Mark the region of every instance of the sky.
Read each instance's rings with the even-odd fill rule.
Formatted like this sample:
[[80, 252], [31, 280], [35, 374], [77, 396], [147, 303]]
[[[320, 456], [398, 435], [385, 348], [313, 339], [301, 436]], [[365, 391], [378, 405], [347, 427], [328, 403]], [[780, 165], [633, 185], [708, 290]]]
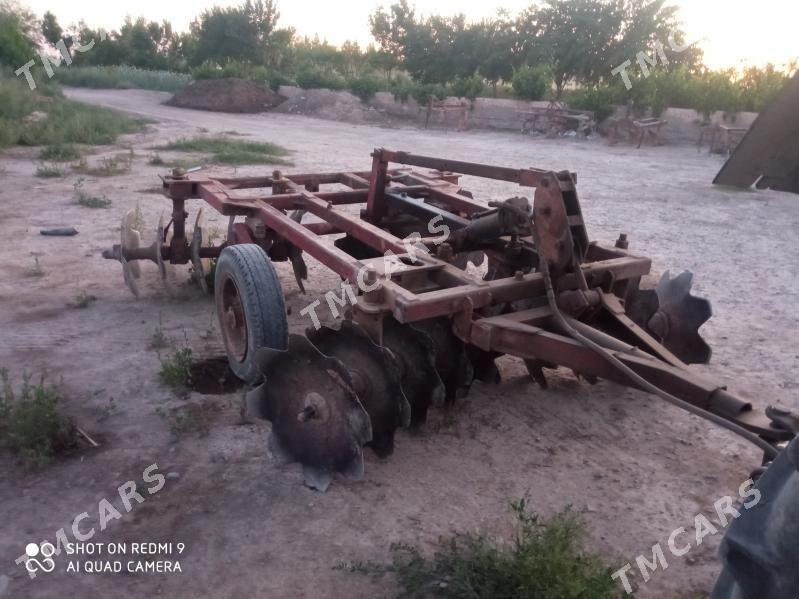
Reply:
[[[712, 68], [737, 67], [743, 64], [763, 65], [768, 62], [781, 65], [799, 57], [799, 37], [796, 33], [796, 25], [799, 21], [799, 1], [791, 0], [671, 0], [671, 4], [680, 6], [684, 27], [690, 41], [696, 41], [705, 52], [705, 62]], [[238, 5], [244, 0], [138, 0], [134, 2], [99, 0], [73, 0], [69, 2], [56, 2], [52, 0], [19, 0], [40, 16], [48, 9], [55, 14], [63, 27], [84, 18], [89, 26], [116, 29], [126, 16], [144, 16], [149, 20], [170, 20], [177, 31], [186, 30], [190, 22], [205, 8], [215, 5]], [[329, 0], [276, 0], [281, 16], [279, 25], [294, 27], [300, 35], [319, 36], [337, 45], [349, 39], [365, 45], [372, 41], [369, 31], [368, 16], [377, 6], [390, 4], [392, 0], [347, 0], [340, 2]], [[501, 7], [515, 14], [530, 4], [530, 0], [409, 0], [420, 12], [447, 15], [462, 12], [473, 21], [492, 15]]]

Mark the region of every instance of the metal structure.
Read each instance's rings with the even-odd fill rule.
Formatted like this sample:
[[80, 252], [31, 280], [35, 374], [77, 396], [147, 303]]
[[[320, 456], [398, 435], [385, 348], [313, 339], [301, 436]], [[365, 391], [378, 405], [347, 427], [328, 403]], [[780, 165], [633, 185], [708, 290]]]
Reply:
[[[491, 166], [377, 149], [369, 171], [221, 178], [176, 172], [162, 181], [173, 206], [171, 223], [159, 227], [157, 242], [144, 249], [123, 220], [122, 243], [105, 254], [122, 262], [126, 281], [134, 281], [136, 260], [148, 259], [159, 265], [191, 263], [202, 281], [206, 278], [204, 260], [216, 260], [215, 296], [223, 336], [233, 372], [253, 383], [264, 382], [248, 393], [248, 404], [273, 423], [269, 446], [275, 455], [303, 463], [308, 485], [324, 490], [336, 472], [358, 476], [363, 472], [362, 446], [370, 444], [381, 457], [391, 453], [395, 428], [423, 423], [430, 405], [449, 404], [467, 392], [473, 380], [498, 381], [495, 359], [506, 354], [523, 360], [533, 378], [546, 388], [545, 370], [564, 366], [591, 383], [600, 378], [639, 388], [733, 431], [761, 447], [768, 461], [799, 431], [799, 418], [774, 407], [762, 412], [727, 391], [723, 384], [691, 371], [686, 364], [708, 362], [711, 353], [698, 331], [711, 314], [709, 302], [691, 295], [692, 274], [664, 275], [655, 289], [641, 289], [641, 278], [650, 273], [651, 261], [630, 252], [624, 234], [614, 246], [588, 241], [573, 173]], [[270, 261], [291, 261], [299, 286], [307, 276], [304, 252], [339, 275], [345, 283], [340, 306], [351, 291], [348, 317], [340, 327], [309, 332], [308, 337], [288, 335], [281, 286]], [[216, 247], [204, 245], [201, 225], [188, 234], [186, 203], [199, 198], [230, 219], [226, 243]], [[530, 195], [493, 203], [476, 200], [459, 183], [461, 175], [512, 183]], [[487, 272], [481, 276], [465, 266], [487, 258]]]
[[713, 183], [738, 187], [749, 188], [754, 185], [759, 189], [772, 189], [786, 192], [799, 193], [799, 114], [796, 109], [799, 104], [799, 72], [788, 82], [766, 111], [760, 114], [715, 179]]

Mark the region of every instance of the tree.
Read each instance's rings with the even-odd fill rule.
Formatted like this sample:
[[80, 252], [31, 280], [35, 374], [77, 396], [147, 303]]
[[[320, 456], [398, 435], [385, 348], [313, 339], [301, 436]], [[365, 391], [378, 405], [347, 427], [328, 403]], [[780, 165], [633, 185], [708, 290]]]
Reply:
[[47, 10], [42, 17], [41, 31], [44, 38], [51, 46], [54, 46], [63, 38], [64, 34], [63, 30], [59, 24], [54, 14]]
[[545, 0], [544, 6], [539, 9], [532, 7], [523, 13], [520, 18], [519, 29], [528, 41], [524, 42], [525, 62], [531, 66], [543, 63], [550, 65], [555, 82], [557, 98], [560, 99], [567, 84], [573, 81], [588, 82], [595, 81], [614, 67], [611, 56], [616, 38], [622, 27], [621, 2], [616, 0]]
[[435, 15], [422, 19], [417, 19], [414, 11], [408, 5], [406, 0], [391, 5], [388, 12], [380, 6], [370, 17], [371, 31], [382, 52], [390, 55], [416, 79], [423, 82], [444, 84], [457, 78], [468, 78], [475, 74], [480, 62], [479, 39], [479, 28], [466, 22], [465, 16], [461, 14], [449, 17]]
[[391, 80], [393, 70], [399, 67], [399, 62], [395, 56], [384, 50], [375, 48], [371, 43], [367, 48], [365, 55], [366, 66], [374, 70], [381, 71], [385, 74], [387, 81]]
[[536, 67], [522, 66], [513, 74], [512, 81], [513, 89], [517, 96], [523, 99], [534, 101], [541, 100], [546, 97], [547, 92], [551, 91], [552, 78], [549, 70], [545, 67], [540, 66]]
[[235, 7], [221, 8], [216, 6], [203, 12], [190, 26], [191, 33], [197, 42], [191, 46], [190, 64], [197, 65], [210, 60], [221, 64], [230, 61], [245, 61], [262, 64], [266, 61], [265, 51], [269, 46], [269, 41], [275, 29], [279, 14], [273, 0], [246, 0], [245, 4]]
[[15, 69], [21, 67], [34, 57], [36, 48], [34, 33], [35, 25], [35, 20], [32, 14], [21, 8], [17, 4], [9, 2], [0, 2], [0, 65], [8, 65]]
[[478, 41], [477, 46], [479, 63], [478, 64], [478, 72], [491, 84], [495, 97], [497, 85], [500, 80], [509, 81], [513, 75], [517, 31], [506, 12], [500, 11], [496, 18], [483, 20], [476, 28]]

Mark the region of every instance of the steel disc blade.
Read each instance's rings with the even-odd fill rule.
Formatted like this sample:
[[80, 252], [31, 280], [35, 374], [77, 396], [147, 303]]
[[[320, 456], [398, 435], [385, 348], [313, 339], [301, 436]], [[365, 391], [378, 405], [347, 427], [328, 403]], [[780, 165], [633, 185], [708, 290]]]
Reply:
[[[135, 221], [135, 210], [131, 210], [123, 216], [121, 227], [121, 245], [122, 249], [139, 249], [141, 241], [141, 235], [139, 231], [133, 228]], [[141, 273], [140, 266], [137, 261], [127, 262], [130, 275], [136, 278], [140, 278]]]
[[473, 345], [467, 345], [466, 349], [466, 353], [472, 365], [474, 374], [474, 378], [484, 383], [500, 384], [501, 380], [501, 375], [495, 361], [501, 354], [486, 351]]
[[690, 295], [694, 275], [687, 271], [672, 279], [669, 272], [664, 273], [656, 289], [659, 303], [658, 312], [649, 320], [648, 328], [661, 338], [663, 344], [682, 361], [691, 364], [703, 364], [709, 362], [712, 350], [699, 334], [699, 329], [712, 315], [712, 308], [708, 300]]
[[456, 398], [465, 396], [468, 392], [474, 379], [474, 370], [465, 350], [466, 345], [453, 334], [450, 320], [446, 318], [438, 318], [413, 323], [412, 327], [428, 336], [432, 342], [435, 349], [435, 367], [445, 387], [445, 400], [447, 404], [452, 404]]
[[121, 223], [120, 236], [120, 261], [122, 265], [124, 282], [135, 297], [139, 297], [138, 283], [136, 281], [141, 275], [140, 265], [136, 260], [128, 261], [125, 257], [125, 250], [136, 249], [140, 248], [141, 237], [140, 232], [133, 228], [135, 220], [135, 211], [131, 210], [123, 216]]
[[636, 289], [627, 296], [625, 303], [625, 312], [635, 323], [642, 327], [646, 328], [649, 321], [653, 315], [657, 312], [659, 305], [658, 295], [655, 289]]
[[372, 440], [368, 444], [381, 457], [386, 457], [393, 452], [395, 431], [399, 426], [409, 426], [411, 412], [410, 405], [402, 390], [400, 368], [391, 352], [375, 344], [363, 329], [351, 321], [343, 321], [339, 330], [326, 327], [316, 330], [309, 330], [307, 334], [310, 341], [325, 355], [337, 358], [343, 363], [350, 373], [357, 396], [370, 418], [372, 429]]
[[435, 367], [435, 346], [427, 335], [407, 325], [403, 325], [388, 317], [383, 324], [383, 345], [389, 349], [397, 359], [402, 377], [402, 389], [411, 407], [411, 425], [417, 425], [425, 422], [430, 405], [443, 403], [445, 394], [444, 385]]
[[250, 394], [259, 404], [257, 408], [261, 415], [272, 423], [272, 434], [275, 438], [270, 441], [270, 447], [279, 447], [281, 454], [301, 463], [307, 475], [306, 484], [323, 491], [334, 473], [355, 473], [363, 471], [361, 446], [372, 439], [370, 419], [355, 394], [349, 372], [339, 360], [323, 355], [304, 336], [290, 335], [288, 350], [260, 349], [255, 356], [266, 380], [256, 394]]
[[164, 247], [168, 245], [168, 240], [166, 239], [165, 218], [164, 212], [162, 210], [156, 229], [156, 256], [160, 277], [167, 289], [171, 291], [171, 288], [169, 282], [169, 272], [170, 266], [169, 262], [164, 261], [162, 251]]
[[[306, 294], [303, 281], [308, 279], [308, 269], [303, 257], [303, 251], [295, 245], [287, 241], [288, 249], [288, 256], [291, 263], [296, 282], [302, 294]], [[307, 212], [304, 210], [294, 210], [289, 216], [291, 220], [301, 224], [303, 216]]]

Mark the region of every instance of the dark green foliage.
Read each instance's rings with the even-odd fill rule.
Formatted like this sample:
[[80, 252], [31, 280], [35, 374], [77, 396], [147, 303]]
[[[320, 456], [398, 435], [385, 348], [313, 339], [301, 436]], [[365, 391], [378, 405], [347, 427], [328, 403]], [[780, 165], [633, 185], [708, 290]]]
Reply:
[[[111, 110], [65, 100], [62, 95], [51, 87], [41, 85], [32, 93], [25, 81], [6, 74], [0, 69], [0, 148], [19, 144], [33, 146], [61, 146], [69, 148], [69, 144], [87, 144], [98, 145], [114, 143], [119, 135], [139, 131], [144, 127], [145, 121]], [[44, 153], [70, 151], [51, 149], [43, 149], [43, 159], [60, 160], [67, 158], [45, 158]], [[33, 112], [41, 113], [34, 118], [30, 118]]]
[[6, 65], [15, 69], [22, 66], [35, 57], [36, 46], [34, 41], [36, 24], [35, 17], [28, 11], [11, 2], [0, 0], [0, 65]]
[[444, 540], [429, 559], [416, 547], [408, 545], [392, 545], [393, 558], [392, 565], [384, 566], [370, 562], [339, 563], [336, 569], [378, 576], [387, 572], [395, 573], [399, 587], [398, 598], [419, 599], [438, 597], [449, 599], [611, 599], [623, 597], [611, 575], [614, 569], [601, 557], [584, 549], [584, 526], [580, 518], [568, 508], [546, 521], [528, 512], [525, 500], [511, 504], [517, 520], [515, 534], [511, 542], [503, 543], [487, 535], [468, 533]]
[[166, 71], [152, 70], [123, 65], [121, 66], [72, 66], [55, 70], [53, 79], [64, 85], [81, 87], [115, 89], [134, 88], [162, 91], [175, 92], [186, 86], [191, 80], [190, 75]]
[[366, 75], [353, 79], [348, 82], [348, 86], [352, 93], [360, 98], [362, 102], [367, 103], [373, 98], [376, 93], [385, 87], [384, 82], [373, 76], [369, 75]]
[[618, 89], [607, 87], [585, 87], [565, 93], [565, 99], [569, 106], [574, 109], [593, 111], [596, 122], [601, 122], [612, 115], [616, 106], [620, 101], [621, 94]]
[[260, 142], [248, 141], [225, 136], [212, 136], [208, 137], [182, 138], [158, 149], [201, 153], [210, 154], [213, 161], [222, 164], [242, 165], [247, 164], [276, 164], [291, 165], [284, 157], [290, 154], [288, 150], [278, 145], [267, 142]]
[[165, 358], [160, 359], [161, 365], [159, 373], [159, 379], [165, 384], [174, 387], [186, 387], [190, 381], [191, 375], [191, 369], [195, 361], [193, 355], [191, 348], [185, 347], [177, 349], [172, 355]]
[[18, 143], [25, 145], [43, 145], [63, 143], [77, 143], [95, 145], [113, 144], [119, 135], [136, 132], [142, 129], [144, 125], [142, 121], [115, 111], [61, 99], [47, 103], [42, 107], [47, 113], [46, 118], [27, 124], [20, 133]]
[[43, 163], [38, 165], [35, 173], [37, 177], [44, 178], [58, 178], [62, 177], [66, 174], [64, 169], [56, 164], [51, 164]]
[[13, 389], [7, 369], [0, 369], [0, 444], [20, 456], [26, 465], [38, 467], [47, 464], [60, 452], [75, 446], [75, 430], [69, 419], [61, 414], [59, 404], [61, 397], [58, 388], [47, 383], [43, 374], [37, 384], [32, 384], [30, 375], [23, 375], [22, 385], [18, 392]]
[[548, 68], [541, 66], [533, 67], [523, 66], [514, 73], [512, 80], [512, 86], [515, 94], [520, 98], [533, 101], [543, 100], [551, 90], [552, 82], [552, 77], [551, 72]]
[[296, 81], [299, 86], [305, 89], [323, 89], [339, 90], [347, 88], [347, 83], [341, 75], [334, 71], [308, 65], [296, 73]]
[[67, 143], [58, 143], [46, 146], [40, 151], [39, 158], [42, 160], [47, 160], [57, 162], [67, 162], [79, 159], [81, 155], [79, 150], [75, 145]]
[[[55, 80], [66, 85], [111, 88], [142, 88], [176, 92], [193, 78], [237, 77], [254, 80], [277, 91], [282, 84], [306, 88], [349, 89], [366, 103], [380, 90], [389, 90], [400, 102], [412, 97], [424, 105], [431, 95], [473, 98], [483, 95], [487, 83], [495, 97], [507, 97], [511, 82], [517, 98], [536, 99], [566, 95], [601, 115], [609, 113], [609, 101], [631, 105], [635, 114], [660, 114], [669, 107], [695, 108], [706, 115], [714, 111], [763, 110], [780, 90], [788, 75], [771, 65], [739, 71], [707, 69], [701, 66], [702, 53], [695, 45], [678, 52], [669, 47], [669, 39], [683, 45], [686, 35], [680, 30], [677, 9], [661, 0], [541, 0], [515, 16], [503, 11], [474, 23], [460, 15], [450, 16], [419, 14], [407, 0], [374, 10], [369, 19], [376, 45], [363, 48], [351, 41], [338, 47], [318, 38], [298, 37], [292, 28], [278, 28], [279, 14], [274, 0], [245, 0], [241, 5], [202, 11], [186, 33], [176, 34], [169, 23], [127, 18], [118, 29], [106, 32], [81, 24], [65, 38], [75, 64], [55, 68]], [[13, 70], [35, 58], [31, 72], [37, 83], [37, 98], [58, 97], [57, 88], [49, 86], [32, 40], [43, 37], [52, 45], [65, 35], [54, 15], [46, 13], [39, 24], [32, 14], [0, 0], [0, 65], [7, 65], [0, 90], [0, 148], [19, 143], [52, 143], [81, 133], [74, 125], [38, 124], [27, 135], [19, 119], [42, 107], [31, 97], [20, 94], [26, 80], [12, 76]], [[640, 51], [652, 54], [659, 42], [669, 61], [666, 65], [656, 52], [657, 64], [646, 69], [650, 76], [644, 76], [638, 61]], [[90, 143], [105, 143], [116, 133], [91, 125], [83, 136]], [[628, 91], [613, 69], [625, 63], [633, 85]], [[79, 52], [76, 48], [94, 41], [91, 51]], [[547, 65], [549, 81], [545, 85], [542, 65]]]
[[483, 78], [479, 75], [474, 75], [469, 77], [456, 78], [450, 86], [450, 90], [453, 95], [460, 98], [466, 98], [472, 100], [482, 95], [485, 88], [485, 84]]

